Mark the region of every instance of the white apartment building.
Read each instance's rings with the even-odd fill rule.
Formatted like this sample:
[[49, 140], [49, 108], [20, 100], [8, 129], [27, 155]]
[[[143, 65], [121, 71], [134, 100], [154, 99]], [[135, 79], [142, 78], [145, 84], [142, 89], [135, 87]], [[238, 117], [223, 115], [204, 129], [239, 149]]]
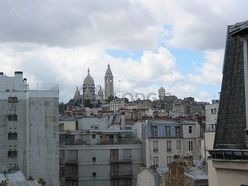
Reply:
[[58, 131], [58, 97], [59, 93], [57, 87], [49, 90], [29, 90], [26, 78], [23, 78], [23, 72], [15, 72], [15, 77], [10, 77], [6, 76], [2, 73], [0, 73], [0, 103], [1, 107], [0, 112], [0, 168], [2, 172], [10, 170], [21, 170], [27, 178], [31, 177], [36, 180], [43, 178], [48, 186], [59, 185], [59, 161], [58, 136], [56, 132]]
[[135, 186], [137, 179], [138, 169], [142, 162], [142, 146], [141, 142], [137, 137], [133, 130], [126, 130], [122, 121], [119, 125], [115, 123], [106, 129], [106, 124], [110, 122], [103, 117], [102, 119], [98, 118], [82, 118], [75, 128], [79, 130], [63, 131], [60, 132], [60, 186], [85, 186], [83, 185], [91, 186], [119, 186], [123, 185], [128, 186]]
[[183, 155], [187, 156], [188, 155], [192, 155], [194, 159], [200, 160], [201, 155], [200, 148], [201, 144], [200, 125], [196, 122], [184, 122], [180, 123], [173, 121], [147, 121], [143, 126], [143, 135], [144, 156], [145, 162], [147, 167], [167, 167], [171, 164], [173, 160], [178, 158]]
[[211, 131], [215, 131], [216, 126], [217, 122], [218, 111], [219, 105], [219, 101], [217, 100], [212, 100], [212, 104], [207, 105], [205, 106], [206, 120], [206, 129], [204, 130], [211, 132]]
[[219, 104], [219, 100], [212, 100], [212, 104], [206, 105], [205, 107], [205, 111], [206, 115], [204, 137], [202, 140], [202, 146], [201, 144], [202, 150], [202, 154], [204, 154], [204, 159], [206, 160], [209, 155], [208, 150], [212, 150], [213, 148], [215, 133], [217, 121], [218, 112]]

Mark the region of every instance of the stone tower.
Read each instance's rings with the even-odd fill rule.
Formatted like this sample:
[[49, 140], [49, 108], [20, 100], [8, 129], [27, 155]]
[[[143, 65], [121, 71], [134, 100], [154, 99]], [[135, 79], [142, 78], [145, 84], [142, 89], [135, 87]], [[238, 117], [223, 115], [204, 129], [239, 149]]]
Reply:
[[113, 80], [113, 76], [112, 72], [110, 68], [110, 66], [108, 63], [108, 67], [106, 72], [105, 75], [104, 80], [105, 78], [105, 99], [109, 99], [107, 98], [112, 95], [113, 97], [114, 95], [114, 87]]

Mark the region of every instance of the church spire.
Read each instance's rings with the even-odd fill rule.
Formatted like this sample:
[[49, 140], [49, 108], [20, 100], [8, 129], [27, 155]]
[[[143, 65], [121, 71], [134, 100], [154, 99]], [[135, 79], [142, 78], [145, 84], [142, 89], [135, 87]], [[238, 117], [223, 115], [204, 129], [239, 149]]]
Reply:
[[110, 64], [108, 62], [108, 66], [105, 74], [104, 80], [105, 78], [105, 99], [106, 99], [110, 96], [114, 96], [114, 89], [113, 80], [113, 76], [112, 72], [110, 68]]

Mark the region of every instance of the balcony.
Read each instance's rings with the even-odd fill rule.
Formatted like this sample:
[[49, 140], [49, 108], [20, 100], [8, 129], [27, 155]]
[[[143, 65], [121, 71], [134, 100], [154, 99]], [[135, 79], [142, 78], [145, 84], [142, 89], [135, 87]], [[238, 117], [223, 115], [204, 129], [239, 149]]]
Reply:
[[65, 181], [74, 181], [78, 180], [78, 175], [66, 174], [68, 175], [64, 174], [66, 175], [63, 177], [65, 177]]
[[112, 164], [131, 164], [132, 163], [132, 159], [130, 158], [124, 158], [126, 159], [122, 158], [124, 159], [112, 158], [110, 160], [111, 165]]
[[65, 167], [66, 165], [69, 166], [71, 165], [72, 167], [73, 165], [77, 166], [78, 164], [77, 160], [69, 160], [65, 162]]
[[132, 170], [131, 169], [129, 170], [118, 170], [110, 171], [110, 175], [111, 179], [115, 179], [126, 178], [132, 178]]

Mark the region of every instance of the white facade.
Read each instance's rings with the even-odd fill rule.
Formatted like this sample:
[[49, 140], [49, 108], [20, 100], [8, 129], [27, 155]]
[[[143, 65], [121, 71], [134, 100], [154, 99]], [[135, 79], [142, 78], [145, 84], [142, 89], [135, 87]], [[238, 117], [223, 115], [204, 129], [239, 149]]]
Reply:
[[99, 117], [87, 117], [78, 119], [78, 130], [64, 131], [63, 129], [60, 133], [60, 184], [68, 186], [75, 185], [82, 186], [84, 185], [91, 186], [100, 185], [98, 186], [107, 185], [115, 186], [119, 185], [132, 186], [136, 185], [138, 170], [139, 165], [142, 163], [142, 146], [141, 142], [136, 136], [135, 131], [129, 130], [125, 130], [125, 122], [124, 115], [120, 114], [118, 115], [114, 114], [114, 115]]
[[143, 138], [144, 151], [146, 167], [167, 167], [171, 164], [174, 159], [184, 155], [192, 155], [194, 159], [199, 160], [201, 157], [201, 144], [200, 125], [196, 122], [187, 122], [179, 123], [172, 121], [151, 121], [145, 123], [143, 129], [144, 134], [142, 134]]
[[0, 114], [0, 125], [1, 129], [0, 136], [1, 141], [0, 142], [1, 149], [0, 154], [0, 166], [3, 170], [20, 169], [24, 173], [26, 177], [30, 176], [37, 180], [41, 178], [45, 179], [47, 185], [59, 185], [59, 165], [58, 160], [59, 156], [58, 145], [58, 136], [56, 133], [58, 130], [58, 88], [54, 88], [50, 90], [45, 90], [41, 91], [37, 90], [29, 90], [26, 79], [23, 79], [23, 72], [15, 72], [15, 77], [8, 77], [1, 74], [0, 77], [0, 103], [1, 107]]
[[142, 146], [138, 139], [130, 136], [134, 135], [132, 131], [122, 130], [76, 130], [78, 131], [64, 132], [60, 132], [60, 161], [61, 185], [96, 186], [110, 185], [113, 186], [121, 185], [130, 186], [135, 186], [137, 178], [138, 170], [139, 166], [142, 162]]
[[[208, 159], [207, 158], [209, 155], [208, 151], [213, 149], [214, 140], [215, 136], [215, 132], [217, 121], [218, 112], [219, 102], [218, 100], [214, 100], [213, 99], [212, 104], [208, 105], [205, 106], [206, 114], [206, 122], [205, 120], [206, 126], [204, 134], [204, 137], [201, 143], [202, 143], [201, 148], [202, 146], [202, 154], [204, 154], [204, 159]], [[211, 160], [207, 161], [210, 163], [211, 163]]]
[[215, 131], [216, 126], [217, 122], [218, 110], [219, 105], [218, 101], [214, 102], [212, 104], [208, 105], [205, 106], [206, 118], [206, 131]]

